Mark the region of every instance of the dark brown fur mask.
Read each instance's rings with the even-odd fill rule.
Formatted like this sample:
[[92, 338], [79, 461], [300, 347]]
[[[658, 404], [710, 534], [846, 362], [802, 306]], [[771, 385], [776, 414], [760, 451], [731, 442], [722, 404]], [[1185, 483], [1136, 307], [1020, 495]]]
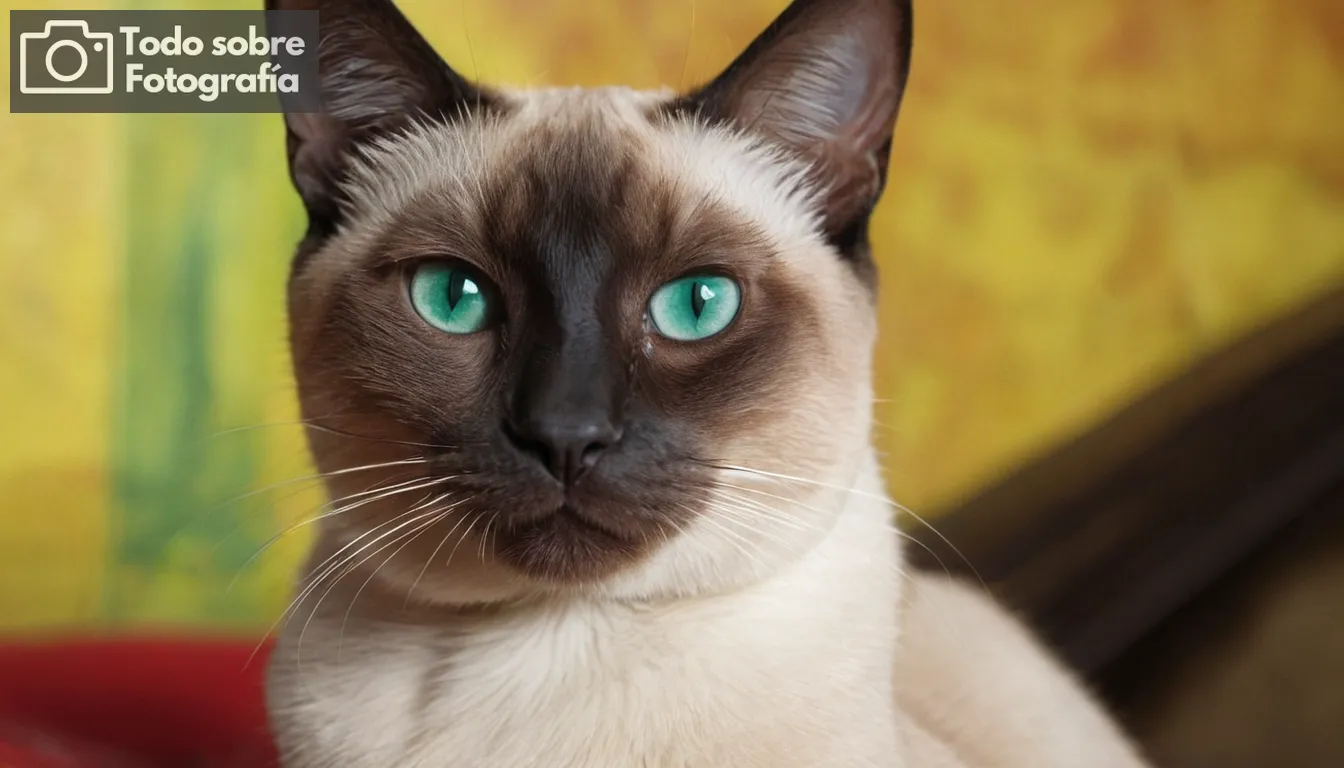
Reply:
[[324, 113], [286, 115], [292, 176], [309, 214], [309, 229], [294, 264], [289, 301], [294, 364], [313, 451], [333, 498], [321, 525], [328, 567], [377, 565], [381, 584], [443, 602], [491, 601], [542, 589], [584, 589], [631, 596], [686, 594], [742, 582], [788, 561], [825, 534], [840, 502], [834, 494], [870, 468], [870, 352], [875, 330], [867, 221], [880, 192], [908, 63], [911, 26], [909, 0], [797, 0], [715, 81], [685, 96], [620, 89], [513, 91], [472, 85], [448, 67], [391, 4], [382, 0], [291, 0], [278, 7], [321, 10]]

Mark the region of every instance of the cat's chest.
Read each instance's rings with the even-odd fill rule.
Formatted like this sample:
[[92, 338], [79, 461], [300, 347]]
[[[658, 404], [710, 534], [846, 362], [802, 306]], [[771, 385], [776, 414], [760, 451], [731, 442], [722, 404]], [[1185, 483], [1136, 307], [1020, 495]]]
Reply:
[[[622, 765], [679, 766], [701, 764], [695, 756], [722, 752], [774, 720], [790, 720], [805, 697], [778, 682], [787, 665], [746, 652], [746, 645], [727, 637], [694, 637], [656, 617], [579, 612], [486, 631], [456, 645], [451, 661], [435, 671], [425, 700], [422, 725], [413, 756], [436, 766], [444, 755], [474, 756], [464, 764], [581, 766]], [[760, 701], [754, 693], [772, 690], [774, 701]]]
[[[818, 640], [803, 633], [780, 634], [777, 627], [741, 624], [732, 632], [687, 633], [684, 618], [618, 613], [572, 611], [447, 631], [381, 629], [345, 639], [341, 666], [321, 672], [323, 689], [311, 703], [361, 701], [363, 716], [327, 731], [333, 754], [344, 754], [347, 765], [592, 767], [642, 765], [666, 768], [717, 765], [778, 766], [831, 764], [823, 755], [837, 738], [849, 739], [835, 713], [869, 699], [862, 680], [843, 674], [825, 674]], [[762, 655], [751, 634], [772, 633], [772, 654]], [[882, 717], [871, 710], [843, 716]], [[826, 699], [842, 702], [839, 707], [817, 706]]]

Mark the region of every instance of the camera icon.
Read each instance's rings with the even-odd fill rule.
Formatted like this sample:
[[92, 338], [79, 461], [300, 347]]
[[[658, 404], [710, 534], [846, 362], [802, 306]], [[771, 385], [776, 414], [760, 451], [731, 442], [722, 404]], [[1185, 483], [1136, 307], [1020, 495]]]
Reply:
[[109, 32], [91, 32], [85, 20], [48, 20], [42, 33], [32, 32], [20, 34], [19, 67], [19, 91], [25, 94], [110, 94], [113, 90], [113, 35]]

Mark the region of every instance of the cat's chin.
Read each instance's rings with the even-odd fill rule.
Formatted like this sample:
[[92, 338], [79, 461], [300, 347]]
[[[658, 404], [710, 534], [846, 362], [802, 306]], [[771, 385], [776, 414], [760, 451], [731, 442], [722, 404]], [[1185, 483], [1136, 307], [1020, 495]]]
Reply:
[[550, 513], [531, 520], [502, 527], [494, 543], [496, 557], [532, 581], [555, 584], [582, 584], [595, 582], [624, 569], [648, 554], [654, 544], [646, 537], [615, 530], [579, 508], [566, 504]]

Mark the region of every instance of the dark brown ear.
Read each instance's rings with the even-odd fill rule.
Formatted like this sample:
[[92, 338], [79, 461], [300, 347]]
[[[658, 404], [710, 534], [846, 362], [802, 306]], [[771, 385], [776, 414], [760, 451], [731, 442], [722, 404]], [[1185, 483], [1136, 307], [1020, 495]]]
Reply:
[[319, 12], [318, 60], [321, 112], [287, 112], [285, 118], [291, 177], [310, 215], [310, 237], [327, 235], [340, 217], [340, 185], [351, 151], [361, 143], [405, 127], [412, 119], [453, 120], [488, 103], [489, 96], [452, 70], [389, 0], [266, 0], [266, 10]]
[[826, 190], [826, 228], [832, 237], [843, 239], [862, 226], [883, 189], [891, 138], [908, 73], [912, 34], [911, 0], [795, 0], [719, 77], [679, 101], [676, 108], [730, 123], [792, 149], [813, 163], [816, 181]]

